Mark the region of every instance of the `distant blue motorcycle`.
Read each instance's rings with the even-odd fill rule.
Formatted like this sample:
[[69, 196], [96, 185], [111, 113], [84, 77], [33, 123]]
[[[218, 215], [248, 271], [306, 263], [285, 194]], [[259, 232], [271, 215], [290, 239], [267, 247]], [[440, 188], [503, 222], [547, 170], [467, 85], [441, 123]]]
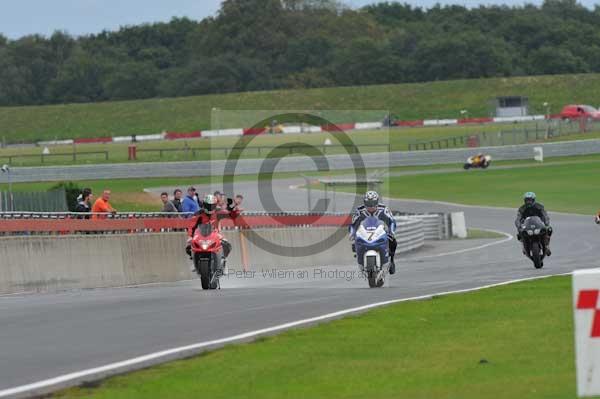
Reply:
[[389, 271], [390, 261], [387, 228], [384, 222], [374, 216], [370, 216], [363, 220], [357, 230], [355, 236], [355, 244], [356, 254], [360, 270], [365, 274], [368, 280], [369, 287], [374, 288], [378, 288], [384, 285], [386, 276]]

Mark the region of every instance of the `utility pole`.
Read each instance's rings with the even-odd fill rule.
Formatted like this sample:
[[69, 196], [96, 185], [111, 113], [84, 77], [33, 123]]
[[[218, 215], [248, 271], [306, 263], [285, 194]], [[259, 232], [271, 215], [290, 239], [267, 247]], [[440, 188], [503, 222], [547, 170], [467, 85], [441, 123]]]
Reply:
[[14, 211], [14, 199], [12, 190], [12, 186], [11, 171], [9, 165], [5, 164], [6, 165], [3, 165], [1, 169], [3, 173], [7, 173], [9, 190], [9, 207], [10, 207], [9, 211], [12, 212]]

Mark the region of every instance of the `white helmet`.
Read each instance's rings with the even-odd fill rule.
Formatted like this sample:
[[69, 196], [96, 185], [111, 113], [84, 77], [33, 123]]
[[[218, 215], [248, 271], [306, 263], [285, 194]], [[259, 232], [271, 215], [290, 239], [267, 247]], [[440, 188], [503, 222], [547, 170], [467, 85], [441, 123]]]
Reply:
[[203, 209], [206, 214], [210, 215], [216, 210], [217, 202], [216, 197], [213, 195], [209, 194], [204, 197], [203, 202]]
[[364, 205], [369, 208], [376, 207], [379, 203], [379, 194], [375, 191], [367, 191], [365, 194], [363, 201]]

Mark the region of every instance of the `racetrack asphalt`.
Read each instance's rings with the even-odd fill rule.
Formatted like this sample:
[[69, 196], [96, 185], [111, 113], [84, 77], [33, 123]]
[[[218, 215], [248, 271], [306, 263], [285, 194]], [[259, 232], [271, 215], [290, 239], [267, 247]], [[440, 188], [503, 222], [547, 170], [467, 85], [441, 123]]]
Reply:
[[[522, 254], [517, 240], [466, 240], [441, 242], [423, 250], [404, 255], [397, 262], [397, 271], [381, 289], [368, 289], [365, 280], [315, 277], [314, 270], [307, 271], [313, 278], [306, 280], [264, 277], [246, 278], [225, 278], [219, 291], [201, 291], [199, 280], [128, 288], [88, 290], [52, 294], [0, 296], [0, 391], [6, 389], [175, 347], [211, 340], [359, 306], [382, 301], [471, 288], [517, 279], [571, 272], [576, 269], [598, 267], [598, 228], [589, 216], [550, 213], [555, 233], [552, 241], [553, 253], [542, 270], [536, 270]], [[393, 200], [388, 203], [394, 209], [410, 212], [465, 211], [467, 226], [513, 233], [516, 210], [435, 203], [425, 201]], [[307, 210], [306, 192], [293, 188], [302, 183], [301, 179], [274, 180], [273, 190], [280, 207], [285, 210]], [[247, 181], [234, 189], [245, 194], [247, 210], [261, 210], [258, 192], [266, 188]], [[338, 212], [350, 207], [352, 196], [337, 193], [336, 205]], [[340, 271], [355, 271], [356, 265], [338, 265], [330, 268]], [[484, 243], [496, 244], [480, 248]], [[208, 191], [216, 187], [201, 188]]]

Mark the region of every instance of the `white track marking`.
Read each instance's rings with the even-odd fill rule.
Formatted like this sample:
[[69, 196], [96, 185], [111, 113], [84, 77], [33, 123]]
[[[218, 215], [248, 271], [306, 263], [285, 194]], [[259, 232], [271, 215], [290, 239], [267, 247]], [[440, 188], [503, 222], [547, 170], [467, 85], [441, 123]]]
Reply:
[[198, 351], [204, 348], [255, 338], [260, 336], [289, 329], [295, 327], [319, 322], [388, 305], [410, 301], [429, 299], [435, 296], [440, 296], [470, 292], [522, 282], [548, 278], [559, 275], [568, 275], [572, 273], [563, 273], [559, 274], [548, 275], [516, 279], [472, 288], [429, 294], [413, 297], [389, 300], [352, 308], [342, 310], [314, 317], [282, 324], [258, 330], [251, 331], [220, 339], [202, 342], [161, 351], [98, 367], [63, 375], [57, 377], [7, 389], [0, 391], [0, 398], [30, 393], [35, 394], [42, 390], [47, 393], [52, 387], [65, 386], [70, 382], [81, 381], [85, 378], [92, 379], [99, 376], [105, 377], [117, 374], [121, 371], [128, 370], [135, 366], [160, 359], [179, 355], [188, 356], [193, 351]]
[[402, 260], [411, 261], [440, 257], [453, 255], [460, 254], [473, 251], [478, 250], [492, 246], [499, 245], [512, 240], [514, 237], [510, 234], [503, 232], [495, 230], [487, 229], [479, 229], [481, 230], [485, 230], [500, 234], [505, 236], [505, 238], [500, 240], [474, 247], [457, 250], [438, 254], [421, 256], [418, 257], [406, 258]]
[[21, 296], [37, 294], [40, 292], [34, 291], [24, 291], [22, 292], [12, 293], [0, 294], [0, 298], [11, 297]]

